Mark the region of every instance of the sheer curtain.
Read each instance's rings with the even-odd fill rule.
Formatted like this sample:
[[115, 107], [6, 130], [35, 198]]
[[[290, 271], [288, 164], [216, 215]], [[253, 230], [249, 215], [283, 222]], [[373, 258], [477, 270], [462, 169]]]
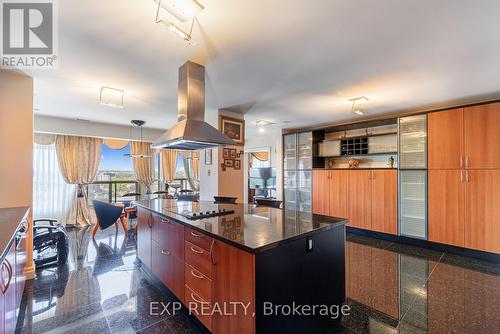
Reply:
[[61, 224], [66, 224], [74, 213], [74, 202], [76, 186], [71, 184], [66, 183], [60, 171], [56, 151], [55, 144], [45, 145], [34, 143], [34, 157], [33, 203], [33, 218], [57, 218]]

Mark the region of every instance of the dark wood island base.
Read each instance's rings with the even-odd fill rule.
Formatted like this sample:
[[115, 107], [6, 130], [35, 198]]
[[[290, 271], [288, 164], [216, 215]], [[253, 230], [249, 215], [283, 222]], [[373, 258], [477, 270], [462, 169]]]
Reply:
[[346, 221], [342, 219], [269, 208], [254, 208], [250, 206], [229, 204], [217, 205], [229, 211], [234, 210], [233, 214], [199, 220], [190, 220], [174, 212], [178, 205], [207, 207], [215, 204], [206, 202], [196, 203], [182, 203], [171, 200], [138, 201], [137, 254], [145, 271], [177, 297], [187, 311], [201, 322], [208, 331], [218, 334], [231, 333], [323, 333], [330, 329], [334, 329], [341, 316], [340, 310], [345, 297], [344, 265], [345, 225]]

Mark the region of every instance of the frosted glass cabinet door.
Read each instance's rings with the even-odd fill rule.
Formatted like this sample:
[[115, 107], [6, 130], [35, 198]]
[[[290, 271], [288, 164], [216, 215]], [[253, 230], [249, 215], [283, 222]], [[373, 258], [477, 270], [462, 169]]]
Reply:
[[305, 170], [306, 169], [312, 169], [312, 151], [313, 153], [312, 146], [313, 146], [312, 141], [312, 132], [298, 133], [298, 160], [297, 169]]
[[284, 207], [289, 210], [293, 210], [297, 209], [297, 176], [296, 171], [284, 171]]
[[427, 168], [427, 114], [421, 115], [403, 117], [399, 119], [399, 135], [400, 139], [399, 148], [399, 165], [400, 169], [412, 169]]
[[296, 168], [297, 147], [296, 138], [296, 134], [290, 134], [288, 135], [284, 135], [283, 143], [284, 155], [284, 169], [287, 170], [295, 170]]
[[298, 207], [299, 211], [308, 212], [312, 212], [312, 171], [298, 171]]
[[399, 227], [400, 235], [423, 239], [427, 239], [427, 205], [426, 201], [427, 177], [427, 171], [423, 170], [400, 170], [400, 212]]

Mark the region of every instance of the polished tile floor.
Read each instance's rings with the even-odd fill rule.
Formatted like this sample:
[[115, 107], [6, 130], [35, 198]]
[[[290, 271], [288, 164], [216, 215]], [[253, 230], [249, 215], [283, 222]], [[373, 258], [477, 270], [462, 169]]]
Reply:
[[[342, 327], [331, 332], [359, 333], [498, 333], [500, 328], [500, 265], [375, 239], [349, 234], [346, 249], [346, 303], [351, 306], [351, 314], [342, 319]], [[94, 242], [88, 229], [70, 229], [70, 258], [66, 267], [38, 270], [36, 279], [29, 282], [25, 290], [17, 332], [23, 333], [199, 333], [198, 328], [183, 314], [155, 316], [149, 314], [150, 301], [167, 303], [170, 299], [160, 292], [135, 265], [135, 239], [133, 234], [127, 239], [122, 232], [116, 233], [113, 228], [99, 232]]]

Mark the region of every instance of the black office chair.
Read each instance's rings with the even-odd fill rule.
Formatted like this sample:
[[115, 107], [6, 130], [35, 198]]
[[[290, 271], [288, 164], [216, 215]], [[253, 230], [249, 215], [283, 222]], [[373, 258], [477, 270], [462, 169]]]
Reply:
[[238, 198], [236, 197], [215, 196], [214, 196], [214, 203], [217, 204], [235, 204]]
[[58, 224], [56, 219], [33, 219], [33, 239], [34, 261], [36, 266], [52, 264], [57, 262], [58, 265], [62, 265], [66, 264], [69, 251], [68, 239], [65, 227], [61, 224]]

